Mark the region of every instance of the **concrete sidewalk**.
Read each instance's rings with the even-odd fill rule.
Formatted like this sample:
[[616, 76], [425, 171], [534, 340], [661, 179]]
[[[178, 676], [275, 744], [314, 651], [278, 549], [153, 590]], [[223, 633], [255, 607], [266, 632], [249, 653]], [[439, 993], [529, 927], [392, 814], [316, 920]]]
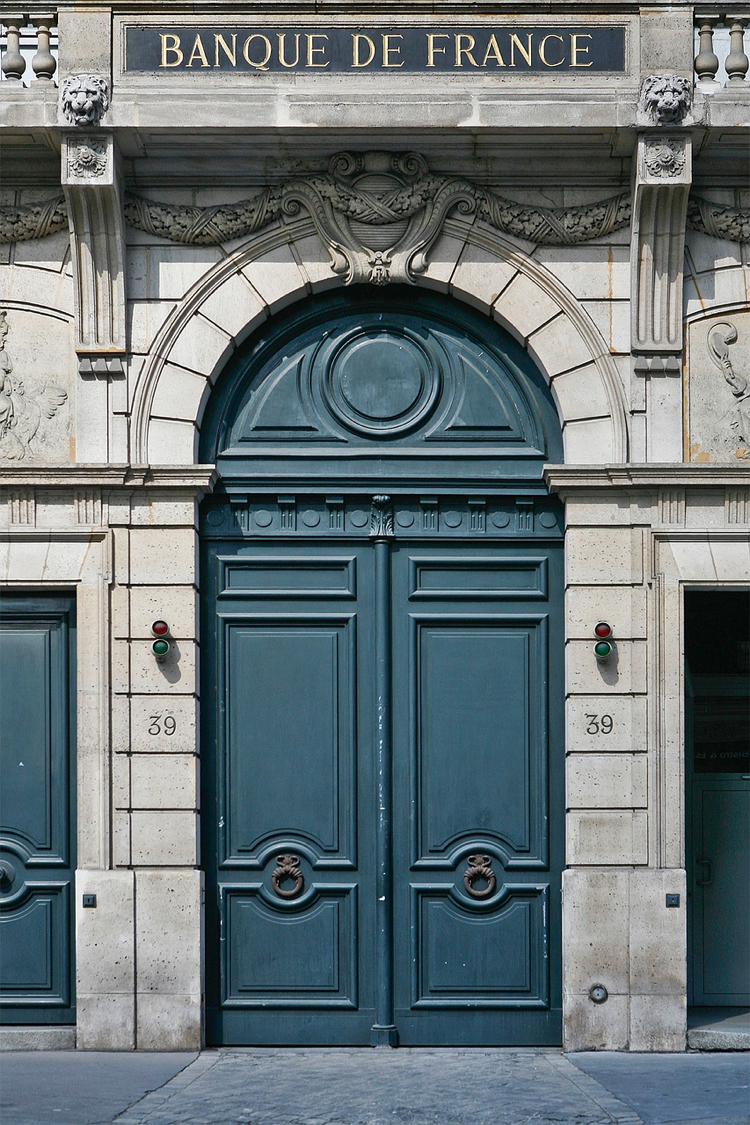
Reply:
[[523, 1049], [401, 1049], [396, 1051], [356, 1049], [234, 1049], [206, 1051], [199, 1055], [17, 1052], [0, 1056], [0, 1122], [4, 1125], [355, 1125], [609, 1125], [742, 1125], [750, 1121], [750, 1058], [740, 1054], [643, 1055], [607, 1054], [563, 1055], [560, 1051]]

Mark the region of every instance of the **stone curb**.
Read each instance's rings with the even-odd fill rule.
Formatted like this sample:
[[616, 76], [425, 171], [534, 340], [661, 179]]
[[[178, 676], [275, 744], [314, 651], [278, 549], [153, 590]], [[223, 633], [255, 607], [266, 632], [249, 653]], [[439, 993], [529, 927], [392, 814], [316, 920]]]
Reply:
[[171, 1079], [160, 1088], [150, 1092], [113, 1119], [113, 1125], [145, 1125], [151, 1115], [152, 1111], [160, 1108], [174, 1096], [189, 1086], [219, 1062], [221, 1056], [219, 1052], [203, 1052]]
[[549, 1056], [550, 1063], [559, 1070], [566, 1079], [575, 1085], [588, 1097], [593, 1101], [619, 1125], [643, 1125], [643, 1120], [634, 1109], [616, 1097], [596, 1080], [576, 1066], [574, 1061], [568, 1057], [561, 1055], [559, 1056]]

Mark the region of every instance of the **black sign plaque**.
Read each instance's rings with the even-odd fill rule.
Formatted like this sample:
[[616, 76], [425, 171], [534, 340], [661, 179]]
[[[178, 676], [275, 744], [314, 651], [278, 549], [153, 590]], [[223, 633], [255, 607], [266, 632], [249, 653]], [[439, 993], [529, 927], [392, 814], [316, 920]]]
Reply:
[[476, 26], [306, 27], [240, 26], [128, 26], [125, 30], [125, 73], [174, 73], [207, 74], [233, 72], [264, 74], [285, 74], [449, 73], [464, 76], [536, 73], [616, 74], [625, 72], [625, 28], [621, 25], [511, 25], [489, 23]]

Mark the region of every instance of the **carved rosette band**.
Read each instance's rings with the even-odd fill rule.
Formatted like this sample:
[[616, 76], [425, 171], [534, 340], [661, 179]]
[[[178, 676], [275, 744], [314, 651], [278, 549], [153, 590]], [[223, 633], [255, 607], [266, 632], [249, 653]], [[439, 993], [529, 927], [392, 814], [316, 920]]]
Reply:
[[[492, 857], [484, 854], [476, 854], [468, 857], [468, 866], [463, 878], [465, 888], [469, 895], [477, 899], [487, 899], [494, 893], [497, 883], [496, 877], [491, 867]], [[482, 888], [475, 887], [475, 881], [480, 878], [486, 881], [486, 886]]]
[[[301, 871], [299, 857], [293, 854], [282, 854], [277, 856], [277, 865], [272, 874], [271, 879], [275, 891], [282, 899], [293, 899], [301, 893], [304, 886], [304, 878]], [[287, 889], [282, 886], [282, 880], [293, 879], [295, 885]]]

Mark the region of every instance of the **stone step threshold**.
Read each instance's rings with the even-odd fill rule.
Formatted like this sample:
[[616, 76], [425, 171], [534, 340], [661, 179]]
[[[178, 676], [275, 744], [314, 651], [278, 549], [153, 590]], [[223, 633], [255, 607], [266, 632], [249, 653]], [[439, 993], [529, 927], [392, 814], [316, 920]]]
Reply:
[[750, 1050], [750, 1009], [738, 1007], [693, 1007], [688, 1009], [688, 1024], [687, 1041], [688, 1049], [694, 1050], [711, 1051]]
[[0, 1051], [70, 1050], [76, 1049], [76, 1027], [72, 1025], [42, 1026], [27, 1025], [15, 1027], [6, 1026], [0, 1029]]
[[[687, 1044], [688, 1050], [711, 1051], [750, 1050], [750, 1008], [693, 1007], [688, 1009], [688, 1023]], [[76, 1049], [76, 1026], [27, 1026], [0, 1028], [0, 1051], [63, 1050]]]

